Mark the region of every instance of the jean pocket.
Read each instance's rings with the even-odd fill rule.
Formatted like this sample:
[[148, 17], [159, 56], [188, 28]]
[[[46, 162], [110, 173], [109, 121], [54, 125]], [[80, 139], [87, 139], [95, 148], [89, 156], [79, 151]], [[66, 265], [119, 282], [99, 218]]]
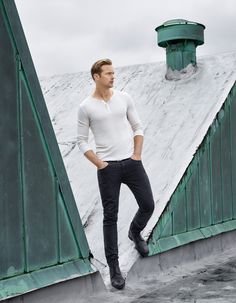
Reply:
[[141, 162], [143, 160], [137, 160], [130, 158], [132, 161], [137, 162]]
[[101, 169], [98, 169], [98, 171], [104, 171], [105, 170], [110, 166], [108, 162], [108, 165], [105, 167]]

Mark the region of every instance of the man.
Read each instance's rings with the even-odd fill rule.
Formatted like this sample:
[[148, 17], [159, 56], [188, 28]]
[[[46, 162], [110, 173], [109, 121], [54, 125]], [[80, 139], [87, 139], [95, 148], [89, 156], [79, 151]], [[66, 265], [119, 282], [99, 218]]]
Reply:
[[[121, 274], [118, 259], [117, 228], [117, 223], [119, 196], [121, 183], [126, 184], [130, 189], [134, 195], [138, 204], [139, 208], [131, 223], [128, 236], [134, 243], [135, 247], [142, 256], [147, 256], [149, 252], [147, 244], [140, 234], [146, 225], [154, 210], [154, 202], [149, 180], [142, 163], [141, 156], [143, 141], [143, 129], [132, 99], [127, 93], [121, 92], [113, 89], [114, 79], [114, 71], [111, 60], [105, 59], [94, 63], [91, 69], [91, 74], [96, 86], [93, 94], [85, 99], [80, 105], [78, 113], [78, 144], [81, 151], [97, 168], [97, 173], [99, 188], [104, 212], [103, 225], [104, 243], [105, 253], [110, 272], [111, 283], [114, 288], [121, 289], [125, 286], [125, 281]], [[96, 155], [88, 144], [89, 126], [94, 136], [96, 147]]]

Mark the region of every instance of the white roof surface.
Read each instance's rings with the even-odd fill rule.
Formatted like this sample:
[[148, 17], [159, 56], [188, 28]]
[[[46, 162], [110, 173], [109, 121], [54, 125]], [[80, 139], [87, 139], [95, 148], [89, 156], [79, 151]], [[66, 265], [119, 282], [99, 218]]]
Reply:
[[[179, 75], [181, 79], [169, 81], [165, 79], [166, 67], [165, 62], [161, 62], [129, 66], [116, 69], [116, 79], [115, 88], [126, 91], [131, 94], [134, 99], [141, 119], [145, 128], [144, 134], [143, 163], [150, 180], [156, 205], [154, 213], [143, 233], [144, 238], [148, 236], [156, 223], [192, 158], [217, 113], [221, 107], [236, 79], [236, 52], [198, 58], [198, 68], [196, 72], [189, 71], [185, 74]], [[42, 88], [63, 158], [82, 221], [86, 226], [85, 230], [89, 245], [96, 259], [106, 264], [103, 246], [102, 224], [103, 216], [97, 181], [96, 167], [85, 158], [76, 145], [76, 123], [78, 106], [87, 95], [92, 93], [94, 85], [89, 72], [82, 72], [74, 74], [68, 74], [41, 79]], [[127, 236], [129, 225], [137, 209], [136, 201], [126, 185], [122, 185], [120, 196], [119, 219], [118, 226], [120, 263], [122, 271], [127, 272], [138, 257], [132, 243]], [[91, 133], [90, 138], [92, 146], [94, 145]]]

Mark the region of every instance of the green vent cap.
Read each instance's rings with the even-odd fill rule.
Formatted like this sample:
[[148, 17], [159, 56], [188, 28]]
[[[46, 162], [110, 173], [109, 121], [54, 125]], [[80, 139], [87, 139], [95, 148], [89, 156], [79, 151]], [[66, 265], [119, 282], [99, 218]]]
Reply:
[[196, 46], [204, 44], [204, 32], [205, 26], [199, 23], [189, 21], [182, 19], [174, 19], [166, 22], [159, 26], [155, 29], [158, 34], [158, 40], [157, 42], [160, 47], [166, 48], [166, 57], [167, 69], [176, 70], [182, 70], [190, 64], [195, 67], [197, 66], [196, 55]]
[[196, 46], [201, 45], [204, 43], [204, 36], [203, 34], [205, 27], [204, 25], [196, 22], [189, 21], [182, 19], [175, 19], [164, 22], [163, 25], [159, 26], [155, 29], [157, 31], [158, 35], [158, 45], [161, 47], [166, 47], [170, 44], [180, 42], [178, 41], [190, 40], [194, 41], [194, 42]]

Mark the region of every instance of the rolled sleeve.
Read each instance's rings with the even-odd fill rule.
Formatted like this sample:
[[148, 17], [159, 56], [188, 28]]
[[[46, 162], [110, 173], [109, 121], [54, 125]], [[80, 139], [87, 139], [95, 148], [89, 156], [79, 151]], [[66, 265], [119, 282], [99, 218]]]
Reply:
[[86, 113], [82, 107], [80, 107], [78, 111], [77, 128], [77, 134], [78, 142], [78, 146], [81, 152], [84, 153], [91, 149], [90, 145], [88, 144], [89, 132], [89, 119]]
[[144, 136], [143, 127], [142, 123], [140, 119], [136, 109], [135, 104], [132, 98], [127, 94], [127, 118], [130, 124], [133, 131], [133, 136], [140, 135]]

